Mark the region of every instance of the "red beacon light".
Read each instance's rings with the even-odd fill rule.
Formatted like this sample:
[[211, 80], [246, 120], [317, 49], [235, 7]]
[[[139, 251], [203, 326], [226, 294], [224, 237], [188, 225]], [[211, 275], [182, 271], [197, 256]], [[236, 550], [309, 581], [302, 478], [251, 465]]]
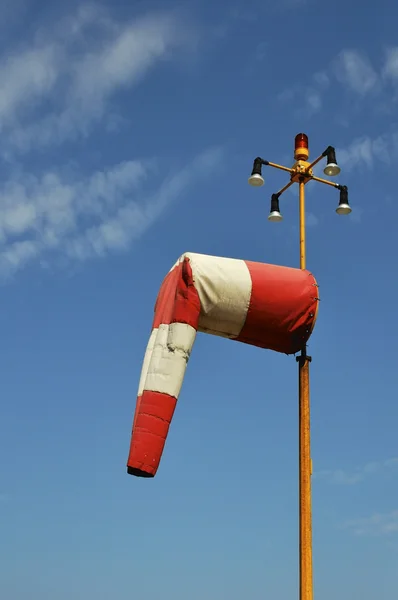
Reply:
[[307, 161], [309, 156], [308, 141], [308, 136], [303, 133], [298, 133], [295, 138], [295, 151], [294, 156], [295, 160], [302, 160]]

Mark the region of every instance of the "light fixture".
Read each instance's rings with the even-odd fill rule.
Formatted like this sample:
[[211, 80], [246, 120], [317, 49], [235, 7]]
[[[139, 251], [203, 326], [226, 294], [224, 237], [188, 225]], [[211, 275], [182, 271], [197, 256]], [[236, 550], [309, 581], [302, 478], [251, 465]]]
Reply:
[[264, 184], [264, 180], [262, 176], [262, 165], [266, 162], [261, 159], [262, 158], [257, 157], [254, 161], [251, 175], [248, 180], [248, 183], [252, 186], [256, 187], [260, 187]]
[[279, 195], [277, 194], [273, 194], [271, 198], [271, 206], [270, 213], [268, 217], [268, 220], [272, 222], [278, 222], [282, 220], [283, 218], [280, 212], [279, 205]]
[[309, 151], [308, 136], [303, 133], [298, 133], [295, 138], [295, 149], [294, 156], [295, 160], [302, 160], [306, 161], [309, 156]]
[[349, 206], [348, 197], [348, 190], [347, 186], [340, 186], [340, 198], [338, 207], [336, 209], [336, 213], [340, 215], [347, 215], [351, 213], [352, 211], [351, 207]]
[[324, 169], [324, 174], [328, 176], [336, 176], [340, 174], [341, 170], [337, 163], [336, 158], [335, 149], [331, 146], [329, 146], [326, 151], [325, 153], [327, 157], [327, 164], [325, 168]]

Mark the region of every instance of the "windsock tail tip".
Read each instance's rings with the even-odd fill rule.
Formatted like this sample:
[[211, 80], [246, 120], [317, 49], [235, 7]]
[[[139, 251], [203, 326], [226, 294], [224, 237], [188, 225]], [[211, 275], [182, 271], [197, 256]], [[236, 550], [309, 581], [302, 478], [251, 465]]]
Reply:
[[144, 470], [141, 468], [127, 466], [127, 473], [136, 477], [147, 478], [152, 478], [156, 475], [155, 474]]

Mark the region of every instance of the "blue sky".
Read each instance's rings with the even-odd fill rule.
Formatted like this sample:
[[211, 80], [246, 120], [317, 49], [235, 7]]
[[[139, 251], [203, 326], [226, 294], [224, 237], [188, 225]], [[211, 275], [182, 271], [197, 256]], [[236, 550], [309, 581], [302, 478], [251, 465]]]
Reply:
[[1, 322], [0, 505], [0, 591], [7, 600], [133, 599], [286, 600], [297, 596], [297, 367], [294, 359], [204, 335], [198, 335], [159, 472], [153, 481], [130, 478], [125, 471], [137, 386], [157, 292], [163, 277], [181, 253], [188, 251], [298, 266], [297, 189], [282, 198], [283, 223], [267, 223], [270, 195], [286, 182], [282, 173], [265, 170], [266, 186], [258, 191], [246, 185], [254, 156], [291, 165], [295, 133], [308, 133], [312, 158], [332, 143], [342, 168], [340, 182], [348, 185], [353, 214], [346, 219], [334, 213], [338, 198], [334, 190], [310, 184], [307, 197], [308, 267], [318, 279], [322, 299], [317, 326], [310, 342], [312, 411], [315, 597], [325, 600], [394, 600], [398, 583], [398, 451], [396, 275], [396, 174], [398, 163], [398, 8], [392, 0], [375, 3], [294, 1], [225, 1], [73, 3], [18, 0], [3, 7], [0, 42], [0, 234]]

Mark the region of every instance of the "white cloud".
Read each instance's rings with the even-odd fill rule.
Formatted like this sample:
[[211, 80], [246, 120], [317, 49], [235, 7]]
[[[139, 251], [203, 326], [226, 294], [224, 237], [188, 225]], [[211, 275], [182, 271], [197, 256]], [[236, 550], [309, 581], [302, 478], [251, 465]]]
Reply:
[[356, 50], [343, 50], [338, 57], [334, 67], [336, 77], [341, 83], [360, 95], [365, 95], [376, 87], [378, 80], [378, 75], [365, 55]]
[[369, 463], [350, 472], [339, 469], [335, 470], [325, 470], [315, 473], [315, 477], [326, 481], [329, 483], [339, 485], [354, 485], [362, 482], [369, 477], [394, 468], [398, 469], [398, 458], [393, 457], [384, 461], [374, 461]]
[[318, 225], [319, 224], [319, 220], [317, 216], [313, 213], [312, 212], [308, 212], [306, 216], [306, 225], [309, 227], [314, 227]]
[[314, 74], [313, 79], [317, 86], [321, 89], [326, 89], [330, 84], [330, 79], [326, 72], [321, 71]]
[[351, 520], [344, 523], [343, 528], [351, 530], [357, 535], [389, 535], [398, 534], [398, 510], [394, 510], [389, 513], [376, 513], [368, 517]]
[[[65, 21], [50, 33], [38, 35], [27, 48], [0, 62], [0, 123], [3, 130], [3, 145], [8, 143], [8, 150], [28, 151], [34, 147], [57, 144], [88, 134], [93, 124], [106, 116], [109, 109], [109, 103], [116, 92], [126, 89], [138, 83], [145, 74], [158, 63], [167, 59], [175, 49], [190, 46], [195, 34], [173, 14], [157, 13], [122, 24], [114, 22], [93, 6], [83, 6], [75, 16]], [[46, 105], [46, 113], [38, 119], [34, 109], [40, 111]]]
[[384, 77], [398, 82], [398, 47], [393, 47], [395, 48], [391, 48], [387, 51], [385, 63], [383, 70]]
[[334, 81], [338, 82], [351, 92], [362, 97], [373, 91], [379, 90], [380, 77], [371, 64], [367, 57], [359, 51], [346, 49], [342, 51], [329, 65], [326, 71], [321, 71], [314, 74], [306, 85], [297, 85], [279, 94], [278, 98], [285, 101], [302, 101], [301, 113], [305, 112], [309, 117], [318, 112], [322, 109], [324, 94]]
[[31, 106], [41, 97], [47, 94], [53, 87], [57, 77], [57, 66], [55, 49], [49, 46], [26, 51], [3, 60], [0, 66], [0, 122], [2, 130], [8, 119], [13, 118], [21, 107]]
[[256, 60], [261, 61], [263, 61], [267, 56], [268, 51], [269, 53], [269, 45], [268, 43], [263, 41], [258, 44], [255, 51], [255, 56]]
[[317, 112], [321, 109], [322, 105], [322, 101], [321, 96], [316, 90], [310, 88], [306, 91], [305, 96], [305, 102], [308, 109], [313, 113]]
[[3, 156], [12, 159], [14, 174], [0, 184], [0, 278], [6, 278], [33, 261], [46, 266], [61, 259], [82, 260], [126, 249], [194, 182], [207, 175], [218, 165], [222, 155], [221, 148], [210, 148], [179, 171], [162, 179], [155, 160], [128, 160], [89, 174], [74, 174], [53, 166], [41, 169], [41, 174], [27, 172], [15, 159], [15, 154], [46, 147], [52, 150], [55, 145], [89, 135], [96, 124], [103, 122], [105, 132], [125, 122], [126, 115], [114, 113], [112, 100], [116, 94], [137, 84], [155, 66], [169, 60], [175, 50], [189, 50], [196, 42], [195, 31], [175, 13], [156, 12], [127, 22], [115, 22], [105, 10], [93, 4], [81, 6], [75, 14], [51, 26], [42, 27], [32, 38], [0, 60], [0, 125]]
[[395, 161], [398, 156], [398, 131], [393, 131], [374, 138], [367, 136], [356, 138], [350, 145], [345, 148], [340, 148], [336, 150], [337, 154], [337, 158], [341, 166], [346, 170], [352, 170], [356, 168], [361, 168], [372, 169], [377, 161], [388, 165]]
[[164, 211], [170, 203], [179, 198], [184, 191], [197, 180], [211, 173], [221, 162], [223, 151], [219, 148], [212, 148], [200, 155], [189, 165], [165, 180], [159, 189], [147, 199], [145, 203], [139, 205], [132, 203], [120, 207], [111, 218], [98, 225], [89, 227], [84, 233], [70, 239], [66, 245], [67, 254], [71, 257], [82, 260], [96, 256], [102, 256], [112, 250], [127, 249], [133, 240], [143, 234]]
[[218, 165], [223, 151], [219, 148], [210, 148], [181, 170], [162, 179], [155, 160], [127, 160], [89, 174], [75, 173], [51, 166], [31, 175], [16, 160], [16, 154], [47, 147], [51, 151], [55, 145], [89, 135], [100, 121], [105, 132], [125, 122], [126, 115], [112, 111], [112, 101], [115, 95], [139, 83], [151, 69], [175, 56], [176, 49], [187, 51], [196, 43], [195, 31], [174, 12], [157, 12], [126, 22], [115, 22], [104, 9], [93, 4], [81, 6], [75, 14], [51, 26], [42, 27], [32, 39], [0, 61], [0, 125], [3, 156], [9, 158], [14, 172], [0, 184], [0, 278], [6, 278], [34, 261], [46, 266], [61, 259], [82, 260], [125, 250], [154, 223], [171, 203], [179, 198], [192, 183], [204, 177]]
[[[125, 250], [150, 227], [172, 202], [178, 199], [192, 184], [211, 173], [220, 163], [223, 153], [222, 148], [210, 148], [181, 170], [166, 178], [156, 191], [151, 190], [145, 185], [149, 167], [145, 161], [128, 161], [96, 173], [85, 179], [73, 181], [54, 172], [47, 172], [40, 177], [29, 175], [20, 175], [4, 184], [0, 192], [0, 274], [4, 279], [33, 260], [59, 254], [74, 259], [82, 260], [105, 255], [112, 251]], [[153, 161], [151, 161], [150, 172], [151, 178], [155, 176]]]
[[312, 77], [308, 85], [296, 85], [283, 91], [278, 95], [278, 99], [282, 102], [291, 102], [300, 103], [297, 112], [300, 116], [305, 113], [307, 117], [319, 112], [322, 108], [323, 104], [322, 94], [329, 87], [330, 83], [329, 76], [324, 72], [316, 72]]
[[65, 69], [69, 67], [66, 55], [67, 49], [76, 43], [76, 38], [88, 24], [97, 22], [99, 17], [99, 11], [92, 6], [81, 6], [76, 15], [67, 19], [58, 27], [53, 28], [51, 37], [47, 31], [43, 36], [39, 31], [33, 40], [25, 43], [25, 48], [20, 47], [18, 52], [10, 50], [10, 54], [2, 56], [0, 60], [0, 126], [3, 130], [8, 127], [12, 129], [18, 122], [19, 113], [23, 111], [30, 118], [33, 109], [49, 96], [54, 90], [56, 84]]

